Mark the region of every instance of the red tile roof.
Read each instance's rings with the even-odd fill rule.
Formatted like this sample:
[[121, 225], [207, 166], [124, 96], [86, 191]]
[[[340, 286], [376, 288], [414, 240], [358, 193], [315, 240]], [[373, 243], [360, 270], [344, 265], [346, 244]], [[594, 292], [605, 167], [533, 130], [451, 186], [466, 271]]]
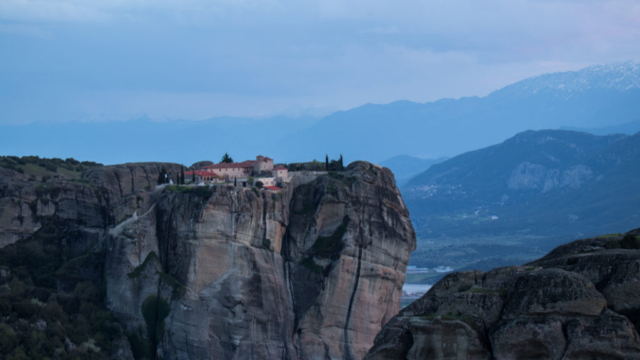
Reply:
[[218, 169], [239, 168], [248, 168], [252, 167], [255, 162], [256, 161], [243, 161], [245, 162], [237, 163], [225, 163], [213, 164], [205, 166], [201, 169]]
[[274, 170], [287, 170], [287, 168], [285, 167], [278, 167], [274, 168]]
[[281, 191], [282, 189], [280, 187], [272, 186], [264, 186], [265, 189], [276, 191]]
[[185, 176], [189, 175], [193, 175], [194, 171], [196, 175], [206, 177], [216, 177], [220, 176], [213, 172], [202, 170], [191, 170], [193, 171], [189, 171], [185, 172]]
[[[201, 169], [219, 169], [240, 168], [247, 168], [254, 167], [252, 166], [260, 161], [254, 160], [248, 160], [238, 163], [222, 163], [207, 165], [202, 167]], [[262, 162], [273, 161], [273, 159], [259, 155], [257, 158], [262, 158]]]

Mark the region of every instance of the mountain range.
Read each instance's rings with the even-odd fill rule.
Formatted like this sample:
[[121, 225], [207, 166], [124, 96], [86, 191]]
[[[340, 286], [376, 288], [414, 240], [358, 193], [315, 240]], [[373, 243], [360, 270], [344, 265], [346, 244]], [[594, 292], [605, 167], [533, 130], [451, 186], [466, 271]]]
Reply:
[[347, 159], [367, 159], [373, 161], [380, 161], [394, 154], [406, 154], [414, 156], [452, 156], [494, 144], [525, 130], [554, 129], [563, 126], [592, 128], [618, 125], [624, 123], [639, 120], [640, 106], [640, 66], [638, 62], [631, 61], [626, 63], [589, 67], [579, 71], [548, 74], [524, 80], [505, 87], [484, 97], [470, 97], [458, 99], [445, 99], [430, 103], [419, 103], [400, 101], [384, 105], [369, 104], [358, 108], [329, 115], [311, 127], [285, 137], [284, 143], [293, 148], [300, 149], [297, 155], [303, 157], [330, 149], [341, 149]]
[[640, 120], [640, 67], [638, 62], [631, 61], [613, 65], [589, 67], [579, 71], [547, 74], [523, 80], [498, 90], [484, 97], [469, 97], [458, 99], [447, 99], [426, 103], [399, 101], [388, 104], [367, 104], [350, 110], [336, 112], [324, 117], [307, 114], [297, 116], [285, 115], [259, 119], [235, 118], [217, 118], [199, 121], [175, 120], [157, 123], [145, 118], [133, 121], [98, 123], [55, 123], [65, 119], [52, 119], [50, 124], [0, 125], [0, 153], [12, 155], [38, 155], [48, 157], [72, 157], [109, 164], [122, 162], [159, 160], [189, 163], [205, 159], [217, 161], [226, 151], [237, 159], [253, 158], [257, 154], [263, 154], [282, 162], [321, 160], [326, 154], [335, 159], [342, 154], [346, 162], [361, 160], [380, 162], [391, 157], [404, 154], [421, 158], [436, 158], [456, 155], [500, 142], [522, 131], [564, 127], [581, 128], [606, 128]]
[[418, 236], [418, 248], [411, 257], [414, 264], [429, 266], [455, 261], [458, 265], [483, 260], [492, 266], [501, 265], [501, 259], [511, 258], [510, 262], [535, 257], [568, 240], [632, 229], [640, 223], [640, 161], [640, 133], [633, 135], [618, 134], [601, 136], [580, 132], [561, 130], [525, 131], [497, 145], [466, 153], [432, 166], [409, 181], [402, 192]]
[[379, 165], [389, 168], [394, 173], [396, 184], [399, 187], [403, 186], [412, 178], [416, 175], [428, 169], [431, 165], [439, 163], [448, 159], [445, 157], [434, 159], [423, 159], [414, 157], [407, 155], [399, 155], [388, 159], [379, 163]]

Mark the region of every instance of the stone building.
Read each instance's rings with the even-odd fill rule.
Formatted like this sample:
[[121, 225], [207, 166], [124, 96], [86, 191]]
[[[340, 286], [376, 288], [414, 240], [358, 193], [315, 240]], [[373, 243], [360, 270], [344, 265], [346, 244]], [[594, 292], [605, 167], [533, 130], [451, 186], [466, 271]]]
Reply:
[[209, 171], [203, 170], [192, 170], [184, 173], [185, 175], [185, 182], [193, 182], [194, 172], [195, 174], [195, 183], [206, 182], [217, 182], [220, 177], [217, 173]]
[[264, 157], [261, 155], [256, 156], [256, 161], [253, 161], [253, 166], [254, 174], [259, 174], [264, 171], [273, 171], [274, 165], [273, 159], [272, 159], [268, 157]]
[[275, 167], [273, 170], [273, 177], [283, 179], [288, 178], [288, 169], [285, 167]]
[[273, 159], [259, 155], [255, 160], [248, 160], [237, 163], [223, 163], [207, 165], [200, 169], [203, 170], [215, 172], [225, 178], [231, 178], [246, 177], [256, 175], [258, 175], [263, 172], [271, 172], [274, 170]]

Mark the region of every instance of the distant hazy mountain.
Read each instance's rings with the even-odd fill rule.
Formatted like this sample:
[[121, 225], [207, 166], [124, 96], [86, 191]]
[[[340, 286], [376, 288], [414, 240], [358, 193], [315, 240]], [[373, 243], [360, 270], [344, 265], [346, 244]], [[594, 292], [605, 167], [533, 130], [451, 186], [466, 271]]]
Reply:
[[[72, 157], [83, 160], [91, 159], [106, 164], [154, 161], [183, 163], [189, 165], [197, 161], [206, 160], [220, 161], [221, 156], [227, 151], [235, 160], [253, 159], [258, 154], [273, 157], [273, 144], [277, 143], [286, 135], [311, 126], [320, 119], [310, 115], [290, 116], [281, 115], [262, 119], [222, 117], [199, 121], [176, 120], [164, 122], [159, 122], [143, 119], [121, 122], [72, 123], [50, 124], [37, 123], [20, 126], [0, 126], [0, 155], [38, 155], [48, 157]], [[275, 161], [286, 161], [281, 158]], [[316, 156], [324, 156], [324, 152]]]
[[[631, 136], [623, 135], [597, 136], [581, 132], [553, 130], [523, 132], [497, 145], [466, 153], [436, 165], [410, 180], [403, 190], [403, 196], [408, 207], [420, 241], [442, 245], [467, 244], [445, 250], [451, 254], [465, 247], [471, 251], [457, 256], [457, 260], [480, 260], [492, 254], [507, 258], [530, 257], [537, 251], [545, 251], [562, 241], [636, 228], [640, 222], [640, 133]], [[416, 261], [436, 258], [442, 262], [443, 254], [422, 252], [428, 247], [419, 247], [412, 259]], [[481, 254], [488, 243], [504, 245]]]
[[579, 71], [548, 74], [521, 81], [494, 92], [485, 97], [470, 97], [457, 100], [447, 99], [425, 104], [403, 101], [382, 105], [369, 104], [347, 111], [337, 112], [326, 117], [312, 127], [286, 137], [282, 142], [281, 149], [290, 148], [296, 149], [299, 159], [307, 158], [312, 154], [323, 153], [328, 149], [340, 149], [346, 159], [367, 159], [373, 161], [380, 161], [394, 154], [451, 156], [497, 143], [525, 130], [557, 128], [564, 126], [587, 128], [611, 126], [637, 120], [640, 113], [640, 65], [634, 61], [615, 65], [590, 67]]
[[356, 160], [379, 162], [399, 154], [421, 157], [452, 156], [500, 142], [524, 130], [568, 127], [591, 128], [615, 126], [637, 120], [640, 113], [640, 66], [635, 61], [622, 64], [590, 67], [576, 72], [547, 74], [518, 82], [483, 97], [470, 97], [457, 100], [447, 99], [424, 104], [404, 101], [383, 105], [368, 104], [351, 110], [337, 112], [320, 119], [320, 115], [305, 112], [260, 119], [234, 118], [217, 118], [200, 121], [178, 121], [156, 122], [144, 119], [124, 122], [37, 124], [22, 126], [0, 126], [0, 155], [37, 155], [49, 157], [72, 157], [110, 164], [131, 161], [169, 161], [189, 164], [201, 160], [217, 160], [226, 151], [237, 159], [247, 159], [261, 153], [283, 162], [322, 160], [327, 153], [334, 160], [342, 154], [346, 163]]
[[399, 155], [388, 159], [379, 163], [379, 165], [389, 168], [394, 174], [397, 186], [400, 187], [404, 186], [412, 177], [428, 169], [432, 165], [446, 160], [448, 158], [444, 157], [436, 159], [423, 159], [414, 157], [407, 155]]
[[622, 134], [626, 134], [631, 135], [640, 132], [640, 120], [626, 123], [615, 126], [611, 126], [595, 128], [564, 127], [559, 128], [562, 130], [567, 130], [587, 132], [596, 135]]

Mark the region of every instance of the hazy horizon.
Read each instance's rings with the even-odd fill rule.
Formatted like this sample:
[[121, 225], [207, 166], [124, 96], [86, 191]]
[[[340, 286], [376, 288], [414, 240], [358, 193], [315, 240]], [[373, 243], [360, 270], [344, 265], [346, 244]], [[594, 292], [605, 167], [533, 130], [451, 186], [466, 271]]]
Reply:
[[242, 117], [266, 117], [278, 114], [321, 113], [351, 109], [367, 103], [382, 104], [403, 100], [425, 103], [440, 99], [481, 96], [522, 79], [547, 73], [582, 69], [587, 66], [640, 59], [640, 3], [636, 1], [493, 1], [478, 3], [473, 1], [381, 2], [318, 1], [303, 3], [284, 1], [229, 1], [212, 4], [201, 0], [148, 2], [12, 1], [0, 3], [0, 42], [7, 51], [0, 55], [0, 125], [38, 122], [121, 121], [147, 117], [155, 121], [198, 120], [221, 116]]

